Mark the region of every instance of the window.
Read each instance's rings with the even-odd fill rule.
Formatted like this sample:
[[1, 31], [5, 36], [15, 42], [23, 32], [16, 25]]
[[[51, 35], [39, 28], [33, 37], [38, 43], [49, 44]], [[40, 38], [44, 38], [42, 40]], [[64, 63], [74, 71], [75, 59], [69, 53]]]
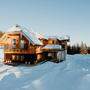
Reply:
[[24, 40], [21, 40], [20, 43], [20, 48], [23, 49], [24, 49], [24, 44], [25, 44]]
[[12, 39], [12, 48], [16, 48], [16, 39]]

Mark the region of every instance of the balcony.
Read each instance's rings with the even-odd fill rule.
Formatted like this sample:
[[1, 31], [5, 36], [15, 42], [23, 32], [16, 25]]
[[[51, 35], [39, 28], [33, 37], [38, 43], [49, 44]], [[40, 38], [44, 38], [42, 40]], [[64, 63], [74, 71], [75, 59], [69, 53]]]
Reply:
[[16, 48], [16, 49], [5, 48], [4, 51], [4, 53], [13, 54], [35, 54], [36, 52], [35, 53], [35, 48], [24, 49], [20, 49]]

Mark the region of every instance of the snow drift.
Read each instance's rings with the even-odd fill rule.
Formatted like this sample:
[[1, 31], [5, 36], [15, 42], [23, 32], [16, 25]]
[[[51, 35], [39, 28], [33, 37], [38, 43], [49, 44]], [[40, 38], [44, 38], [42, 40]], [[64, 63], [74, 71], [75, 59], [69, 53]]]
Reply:
[[[67, 60], [62, 62], [58, 64], [51, 62], [47, 62], [43, 64], [32, 67], [33, 66], [18, 66], [16, 67], [5, 65], [1, 62], [0, 63], [0, 90], [89, 90], [90, 88], [90, 55], [71, 55], [73, 56], [68, 55], [67, 58]], [[3, 50], [1, 51], [0, 49], [0, 57], [2, 61], [3, 55]]]

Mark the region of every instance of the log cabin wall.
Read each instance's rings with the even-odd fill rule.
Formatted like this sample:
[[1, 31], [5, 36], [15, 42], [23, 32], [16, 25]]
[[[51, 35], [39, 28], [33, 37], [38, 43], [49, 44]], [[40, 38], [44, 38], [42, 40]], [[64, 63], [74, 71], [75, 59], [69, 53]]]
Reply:
[[51, 44], [56, 44], [61, 45], [64, 50], [67, 50], [67, 42], [69, 41], [65, 40], [60, 40], [56, 38], [48, 38], [47, 40], [45, 39], [40, 39], [41, 41], [44, 45]]
[[24, 61], [22, 62], [29, 61], [32, 63], [34, 62], [35, 59], [36, 61], [36, 48], [37, 46], [31, 44], [33, 43], [30, 43], [28, 39], [23, 35], [22, 36], [18, 33], [19, 34], [12, 33], [14, 34], [7, 34], [7, 44], [5, 45], [4, 54], [4, 61], [6, 61], [6, 62], [11, 60], [12, 61], [17, 61], [21, 62]]
[[[9, 50], [11, 48], [11, 49], [15, 47], [15, 48], [19, 48], [19, 42], [20, 42], [19, 39], [20, 37], [19, 37], [19, 34], [7, 34], [7, 45], [6, 45]], [[13, 47], [13, 46], [15, 46]], [[8, 46], [7, 45], [8, 45]]]
[[43, 43], [44, 46], [48, 44], [48, 40], [43, 38], [42, 39], [38, 39]]
[[28, 49], [29, 48], [29, 44], [31, 45], [33, 44], [30, 44], [27, 38], [24, 36], [21, 37], [20, 34], [8, 34], [7, 37], [7, 43], [6, 47], [7, 45], [9, 50], [10, 48], [13, 49]]
[[59, 43], [58, 39], [54, 38], [56, 39], [50, 38], [48, 40], [48, 44], [59, 44]]

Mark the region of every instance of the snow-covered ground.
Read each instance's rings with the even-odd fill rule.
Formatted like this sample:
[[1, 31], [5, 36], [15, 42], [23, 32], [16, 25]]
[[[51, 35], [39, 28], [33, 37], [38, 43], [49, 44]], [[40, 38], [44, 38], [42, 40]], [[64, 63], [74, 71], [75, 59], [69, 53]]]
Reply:
[[[1, 62], [0, 63], [0, 90], [90, 90], [90, 55], [71, 55], [73, 56], [68, 55], [67, 58], [67, 60], [62, 62], [58, 64], [51, 62], [47, 62], [43, 64], [32, 67], [28, 66], [18, 66], [16, 67], [5, 65]], [[3, 57], [2, 50], [0, 50], [0, 58], [2, 59]]]

